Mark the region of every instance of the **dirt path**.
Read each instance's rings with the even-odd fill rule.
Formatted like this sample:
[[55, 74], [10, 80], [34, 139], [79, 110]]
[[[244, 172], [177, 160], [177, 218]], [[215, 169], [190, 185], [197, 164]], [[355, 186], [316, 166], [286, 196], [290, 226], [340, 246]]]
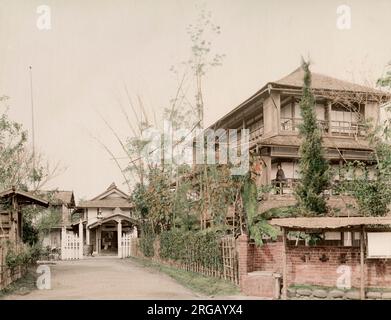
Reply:
[[60, 261], [55, 265], [51, 266], [51, 290], [36, 290], [26, 295], [11, 295], [6, 297], [6, 299], [192, 299], [203, 298], [182, 286], [166, 275], [164, 274], [140, 267], [130, 260], [121, 260], [117, 258], [106, 257], [108, 258], [90, 258], [82, 260], [68, 261]]

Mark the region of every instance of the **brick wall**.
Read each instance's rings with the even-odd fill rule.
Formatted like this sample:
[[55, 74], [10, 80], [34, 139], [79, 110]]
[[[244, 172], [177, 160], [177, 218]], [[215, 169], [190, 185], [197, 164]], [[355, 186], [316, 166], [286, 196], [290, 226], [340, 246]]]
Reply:
[[271, 242], [267, 243], [262, 246], [257, 246], [254, 244], [249, 244], [252, 248], [253, 258], [252, 267], [252, 271], [262, 270], [263, 271], [267, 271], [282, 272], [282, 252], [283, 244], [281, 240], [277, 242]]
[[[351, 285], [354, 287], [360, 287], [360, 257], [359, 248], [335, 247], [289, 247], [287, 256], [288, 268], [288, 284], [306, 284], [327, 286], [334, 287], [337, 285], [337, 279], [342, 275], [336, 271], [340, 265], [346, 265], [351, 267]], [[341, 261], [345, 259], [345, 263]]]
[[[358, 288], [360, 284], [360, 249], [355, 247], [301, 247], [288, 247], [287, 252], [288, 274], [288, 279], [289, 285], [294, 284], [299, 284], [320, 285], [324, 286], [335, 287], [337, 279], [342, 275], [336, 271], [340, 265], [346, 265], [351, 267], [351, 285]], [[282, 273], [282, 241], [267, 243], [260, 247], [250, 243], [245, 246], [244, 241], [245, 237], [241, 236], [243, 240], [238, 242], [239, 264], [239, 271], [241, 278], [249, 272], [258, 271], [270, 271]], [[366, 266], [365, 273], [366, 283], [366, 287], [391, 287], [391, 261], [380, 260], [376, 259], [372, 260], [365, 260]]]

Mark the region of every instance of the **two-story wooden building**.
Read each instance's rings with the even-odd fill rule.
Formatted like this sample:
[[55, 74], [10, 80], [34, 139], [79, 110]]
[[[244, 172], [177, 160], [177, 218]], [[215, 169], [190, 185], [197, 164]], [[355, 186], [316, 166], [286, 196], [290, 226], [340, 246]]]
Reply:
[[[273, 203], [269, 202], [262, 203], [265, 210], [275, 206], [292, 204], [295, 199], [291, 196], [295, 182], [300, 178], [298, 170], [299, 149], [301, 142], [299, 135], [298, 125], [302, 122], [299, 103], [301, 98], [304, 75], [304, 69], [298, 68], [292, 73], [277, 81], [268, 83], [244, 102], [210, 126], [210, 129], [250, 129], [250, 151], [258, 161], [259, 185], [275, 185], [278, 166], [282, 168], [285, 177], [282, 187], [285, 197], [274, 198]], [[312, 73], [312, 89], [316, 99], [316, 112], [318, 123], [322, 131], [325, 154], [336, 174], [334, 178], [336, 183], [342, 177], [338, 177], [339, 169], [344, 162], [353, 160], [370, 161], [371, 147], [367, 139], [367, 124], [377, 125], [379, 118], [379, 106], [389, 99], [389, 95], [381, 91], [316, 73]]]

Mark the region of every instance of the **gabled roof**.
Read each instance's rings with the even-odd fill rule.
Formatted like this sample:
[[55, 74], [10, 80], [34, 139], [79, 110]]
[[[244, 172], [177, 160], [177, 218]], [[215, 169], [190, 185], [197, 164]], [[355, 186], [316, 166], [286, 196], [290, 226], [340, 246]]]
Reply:
[[[311, 72], [311, 85], [312, 89], [322, 90], [341, 91], [345, 91], [361, 93], [370, 93], [375, 94], [386, 95], [386, 93], [382, 91], [369, 87], [365, 86], [342, 80], [321, 74]], [[301, 66], [291, 73], [279, 80], [275, 82], [271, 82], [269, 83], [275, 86], [288, 87], [302, 88], [303, 84], [304, 74], [304, 70]]]
[[44, 198], [49, 201], [51, 205], [60, 205], [64, 204], [70, 206], [75, 206], [74, 194], [73, 191], [66, 191], [54, 190], [52, 191], [39, 191], [39, 194]]
[[[124, 192], [118, 189], [114, 182], [103, 192], [99, 195], [88, 201], [83, 201], [79, 204], [78, 208], [132, 208], [133, 206], [129, 199], [131, 197]], [[109, 197], [112, 195], [116, 195], [116, 197]]]
[[90, 200], [99, 200], [104, 198], [111, 194], [116, 193], [124, 198], [129, 198], [129, 195], [119, 189], [118, 188], [114, 182], [113, 182], [104, 192]]
[[13, 188], [0, 192], [0, 198], [9, 198], [15, 195], [17, 197], [19, 204], [29, 205], [36, 204], [34, 205], [39, 205], [44, 207], [48, 207], [49, 203], [46, 201], [28, 192], [14, 189], [16, 188]]
[[[267, 95], [274, 89], [281, 89], [285, 88], [288, 89], [301, 90], [303, 85], [304, 75], [304, 71], [301, 66], [286, 76], [277, 81], [269, 82], [242, 103], [218, 120], [209, 127], [213, 129], [220, 127], [220, 124], [235, 116], [240, 113], [241, 113], [254, 102], [256, 98]], [[390, 94], [373, 88], [338, 79], [325, 75], [311, 72], [311, 85], [312, 89], [322, 92], [328, 91], [329, 92], [339, 92], [359, 94], [363, 94], [370, 100], [376, 97], [380, 97], [385, 100], [390, 98]]]

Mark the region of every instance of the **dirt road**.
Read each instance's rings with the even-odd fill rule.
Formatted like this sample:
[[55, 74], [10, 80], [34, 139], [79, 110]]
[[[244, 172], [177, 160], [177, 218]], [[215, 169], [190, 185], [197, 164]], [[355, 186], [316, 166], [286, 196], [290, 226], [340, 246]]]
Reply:
[[5, 299], [189, 299], [206, 298], [196, 294], [182, 286], [166, 275], [158, 272], [141, 267], [129, 260], [121, 260], [115, 257], [101, 257], [97, 258], [88, 258], [83, 260], [67, 261], [60, 261], [55, 265], [51, 266], [51, 290], [36, 290], [26, 295], [10, 295]]

